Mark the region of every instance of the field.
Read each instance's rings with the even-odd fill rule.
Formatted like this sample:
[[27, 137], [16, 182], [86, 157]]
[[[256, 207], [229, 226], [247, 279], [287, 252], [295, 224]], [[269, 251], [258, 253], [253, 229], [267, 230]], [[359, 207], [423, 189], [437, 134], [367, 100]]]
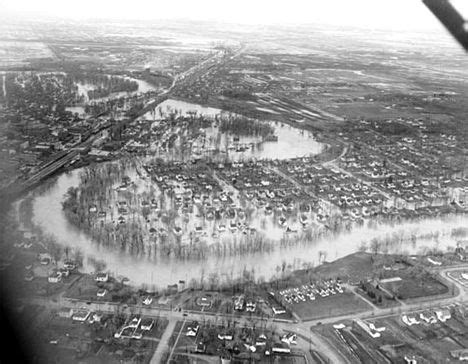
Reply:
[[350, 283], [354, 282], [358, 282], [367, 278], [371, 278], [375, 273], [378, 268], [388, 261], [391, 261], [391, 256], [387, 257], [381, 256], [374, 256], [369, 253], [360, 252], [353, 254], [329, 263], [327, 262], [316, 268], [315, 273], [320, 276], [330, 278], [335, 277], [340, 278], [343, 282], [349, 281]]
[[402, 275], [402, 281], [384, 283], [381, 285], [400, 299], [405, 300], [438, 295], [447, 293], [450, 290], [445, 285], [428, 275], [425, 275], [421, 277], [414, 277]]
[[0, 41], [0, 68], [4, 67], [21, 65], [22, 64], [27, 64], [31, 59], [52, 58], [53, 54], [47, 46], [47, 45], [41, 42], [32, 42], [10, 41]]
[[343, 292], [345, 293], [326, 297], [320, 297], [313, 301], [302, 302], [294, 305], [290, 308], [303, 320], [315, 320], [327, 317], [344, 315], [362, 312], [371, 309], [371, 306], [361, 299], [352, 293], [348, 292]]

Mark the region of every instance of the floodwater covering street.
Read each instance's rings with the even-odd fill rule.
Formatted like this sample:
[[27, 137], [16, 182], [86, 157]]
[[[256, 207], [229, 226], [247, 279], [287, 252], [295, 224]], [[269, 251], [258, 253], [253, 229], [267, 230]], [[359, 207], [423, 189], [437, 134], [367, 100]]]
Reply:
[[376, 228], [358, 228], [351, 232], [290, 248], [277, 248], [273, 252], [243, 256], [215, 257], [207, 257], [201, 265], [199, 260], [187, 261], [165, 258], [156, 258], [152, 260], [141, 257], [136, 257], [101, 247], [67, 221], [61, 203], [68, 188], [78, 186], [80, 169], [67, 174], [62, 174], [51, 188], [42, 194], [34, 198], [33, 209], [33, 220], [45, 233], [53, 235], [61, 245], [81, 249], [85, 256], [85, 271], [92, 272], [93, 266], [87, 263], [87, 256], [106, 262], [107, 270], [116, 275], [122, 275], [130, 279], [133, 284], [138, 285], [145, 283], [163, 287], [181, 280], [200, 279], [201, 276], [208, 277], [210, 273], [217, 272], [221, 278], [238, 278], [244, 270], [255, 271], [256, 277], [272, 278], [277, 272], [277, 268], [285, 262], [289, 269], [299, 269], [310, 263], [318, 265], [320, 254], [330, 261], [358, 251], [363, 242], [368, 244], [375, 238], [384, 240], [398, 235], [400, 242], [387, 247], [389, 253], [418, 253], [427, 248], [437, 248], [444, 251], [449, 247], [456, 247], [456, 240], [450, 236], [453, 229], [468, 226], [468, 216], [462, 216], [440, 219], [432, 219], [398, 225], [392, 227], [383, 225]]
[[[235, 279], [241, 277], [244, 271], [255, 272], [256, 279], [262, 277], [267, 280], [280, 273], [282, 265], [289, 271], [320, 264], [324, 260], [331, 261], [355, 252], [365, 246], [369, 247], [373, 239], [382, 242], [386, 253], [420, 253], [425, 249], [439, 249], [443, 251], [456, 246], [457, 242], [452, 235], [453, 229], [468, 226], [468, 216], [463, 215], [414, 221], [391, 225], [380, 225], [369, 227], [365, 224], [348, 232], [335, 235], [327, 235], [314, 241], [306, 241], [286, 247], [279, 243], [272, 251], [220, 257], [216, 255], [204, 257], [202, 265], [200, 260], [184, 260], [171, 257], [156, 257], [137, 256], [103, 247], [68, 222], [62, 207], [64, 197], [70, 187], [78, 187], [80, 182], [80, 169], [60, 175], [52, 186], [44, 192], [35, 195], [33, 205], [33, 221], [44, 233], [54, 236], [59, 244], [79, 249], [85, 254], [84, 270], [90, 272], [95, 268], [86, 258], [90, 257], [105, 262], [107, 270], [117, 276], [126, 276], [133, 285], [148, 284], [161, 287], [183, 280], [200, 279], [216, 272], [221, 280]], [[249, 157], [261, 159], [281, 159], [316, 155], [322, 151], [323, 145], [314, 139], [313, 134], [278, 123], [273, 124], [278, 140], [270, 145], [266, 142]], [[175, 109], [182, 115], [195, 111], [208, 117], [220, 114], [220, 109], [208, 108], [175, 100], [167, 100], [157, 107], [155, 111], [143, 117], [156, 120], [157, 116]], [[214, 131], [208, 128], [207, 135]]]

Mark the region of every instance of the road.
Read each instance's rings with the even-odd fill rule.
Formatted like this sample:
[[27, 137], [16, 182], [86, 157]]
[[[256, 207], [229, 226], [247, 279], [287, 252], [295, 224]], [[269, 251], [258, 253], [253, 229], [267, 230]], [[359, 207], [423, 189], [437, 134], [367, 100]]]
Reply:
[[177, 322], [177, 320], [175, 319], [169, 319], [169, 322], [164, 333], [163, 334], [155, 352], [150, 362], [152, 364], [157, 364], [162, 363], [162, 359], [165, 353], [169, 351], [169, 341], [171, 337]]
[[[433, 273], [437, 272], [447, 284], [456, 286], [456, 292], [451, 296], [426, 297], [423, 301], [409, 302], [403, 307], [381, 308], [375, 307], [363, 312], [313, 320], [305, 322], [279, 322], [269, 318], [254, 317], [257, 328], [260, 323], [266, 327], [275, 327], [278, 332], [294, 332], [301, 336], [297, 347], [303, 351], [310, 360], [309, 347], [323, 354], [333, 363], [347, 363], [348, 359], [343, 357], [335, 350], [331, 344], [311, 330], [312, 326], [327, 324], [332, 324], [348, 320], [373, 318], [374, 319], [394, 316], [403, 312], [409, 312], [448, 305], [456, 303], [468, 303], [468, 293], [463, 285], [454, 281], [447, 276], [447, 272], [463, 269], [468, 269], [468, 264], [438, 269], [430, 269]], [[169, 324], [150, 363], [158, 363], [164, 352], [168, 350], [168, 341], [174, 330], [177, 321], [194, 320], [201, 322], [218, 319], [229, 320], [239, 326], [251, 326], [253, 322], [251, 318], [244, 316], [219, 314], [215, 316], [202, 313], [178, 312], [160, 308], [136, 305], [130, 306], [124, 306], [113, 303], [103, 302], [93, 302], [89, 304], [82, 300], [70, 300], [59, 295], [52, 298], [34, 298], [34, 303], [53, 308], [84, 308], [89, 310], [113, 313], [119, 310], [124, 313], [137, 312], [144, 316], [157, 317], [165, 317], [169, 320]]]
[[[168, 358], [167, 362], [170, 363], [172, 358], [178, 341], [181, 335], [185, 325], [185, 321], [184, 319], [181, 326], [176, 339], [174, 343]], [[173, 329], [172, 330], [173, 332]]]

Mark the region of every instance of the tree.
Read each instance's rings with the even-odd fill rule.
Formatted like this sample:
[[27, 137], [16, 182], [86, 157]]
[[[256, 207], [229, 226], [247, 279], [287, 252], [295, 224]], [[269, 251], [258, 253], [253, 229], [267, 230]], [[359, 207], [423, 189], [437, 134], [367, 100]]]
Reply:
[[74, 250], [73, 257], [73, 259], [78, 268], [83, 266], [83, 264], [84, 256], [82, 252], [79, 248], [76, 248], [76, 250]]
[[107, 265], [105, 261], [96, 259], [97, 258], [92, 257], [88, 257], [88, 263], [92, 265], [94, 268], [96, 272], [101, 272], [105, 269]]
[[219, 276], [217, 272], [212, 272], [209, 276], [208, 278], [209, 280], [210, 289], [213, 290], [216, 288], [219, 288]]

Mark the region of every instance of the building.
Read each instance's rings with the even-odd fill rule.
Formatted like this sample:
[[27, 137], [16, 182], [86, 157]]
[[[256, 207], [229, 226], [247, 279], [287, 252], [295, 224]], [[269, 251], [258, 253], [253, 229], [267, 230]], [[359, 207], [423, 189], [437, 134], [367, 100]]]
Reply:
[[194, 321], [187, 327], [186, 336], [193, 337], [195, 337], [197, 334], [199, 329], [199, 325], [197, 321]]
[[58, 316], [64, 318], [71, 318], [73, 315], [73, 309], [69, 308], [71, 309], [65, 308], [61, 308], [58, 312]]
[[62, 277], [62, 275], [57, 271], [53, 271], [48, 277], [48, 282], [51, 283], [59, 283], [61, 281]]
[[109, 277], [108, 273], [106, 273], [100, 272], [96, 274], [95, 281], [100, 282], [108, 282], [109, 278]]

